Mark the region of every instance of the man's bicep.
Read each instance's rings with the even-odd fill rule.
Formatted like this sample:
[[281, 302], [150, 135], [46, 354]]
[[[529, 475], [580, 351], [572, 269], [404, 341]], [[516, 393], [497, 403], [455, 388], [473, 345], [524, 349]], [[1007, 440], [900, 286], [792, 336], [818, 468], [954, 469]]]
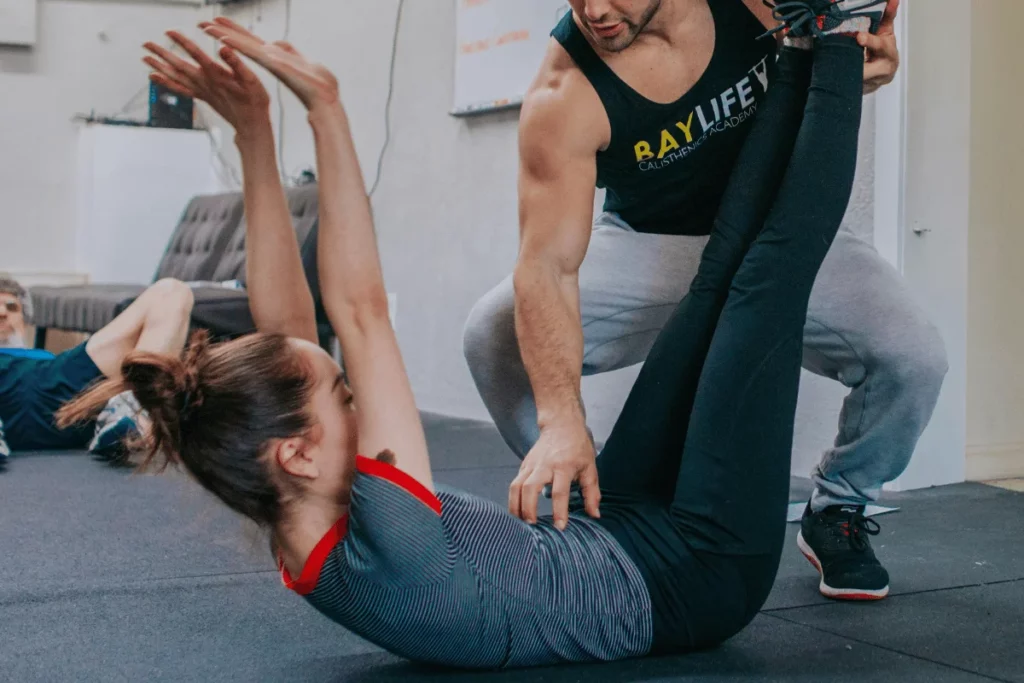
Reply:
[[560, 111], [551, 111], [552, 103], [542, 102], [531, 110], [525, 110], [520, 133], [520, 168], [519, 191], [521, 238], [521, 257], [555, 259], [561, 269], [576, 270], [582, 261], [589, 243], [596, 183], [596, 146], [585, 136], [567, 126]]

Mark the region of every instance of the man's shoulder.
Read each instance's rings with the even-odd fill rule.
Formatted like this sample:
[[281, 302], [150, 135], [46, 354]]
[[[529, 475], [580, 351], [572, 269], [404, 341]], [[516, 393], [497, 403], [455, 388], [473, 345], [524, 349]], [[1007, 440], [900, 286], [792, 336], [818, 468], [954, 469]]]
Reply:
[[559, 43], [552, 41], [541, 67], [524, 99], [520, 128], [528, 137], [533, 132], [547, 139], [547, 143], [562, 136], [569, 136], [588, 147], [593, 146], [595, 152], [610, 134], [608, 119], [601, 101], [590, 82]]
[[590, 83], [565, 49], [558, 41], [551, 39], [540, 67], [526, 95], [527, 101], [541, 94], [554, 92], [564, 96], [573, 96], [584, 90]]

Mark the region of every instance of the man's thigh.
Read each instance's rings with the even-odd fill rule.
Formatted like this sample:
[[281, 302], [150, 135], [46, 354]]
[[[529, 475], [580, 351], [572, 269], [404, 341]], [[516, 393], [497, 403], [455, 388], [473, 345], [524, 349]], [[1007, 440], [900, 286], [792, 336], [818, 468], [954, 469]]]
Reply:
[[664, 324], [688, 291], [695, 276], [708, 236], [655, 235], [635, 232], [614, 216], [606, 214], [597, 218], [587, 254], [579, 273], [580, 301], [584, 340], [584, 375], [607, 372], [643, 362]]
[[812, 372], [841, 382], [847, 386], [855, 386], [864, 381], [867, 372], [884, 357], [901, 351], [906, 344], [916, 339], [918, 330], [931, 330], [932, 326], [925, 313], [913, 298], [904, 279], [877, 251], [873, 246], [850, 232], [841, 230], [820, 271], [810, 298], [805, 335], [804, 367]]

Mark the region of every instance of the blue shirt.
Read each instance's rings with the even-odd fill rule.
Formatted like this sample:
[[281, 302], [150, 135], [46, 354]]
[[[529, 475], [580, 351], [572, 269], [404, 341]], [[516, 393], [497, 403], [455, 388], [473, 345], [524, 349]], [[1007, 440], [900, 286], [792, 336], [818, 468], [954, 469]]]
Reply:
[[8, 356], [14, 358], [22, 358], [38, 360], [54, 359], [55, 355], [44, 350], [35, 349], [13, 348], [4, 348], [0, 347], [0, 363], [5, 362], [3, 356]]
[[349, 512], [316, 546], [297, 580], [281, 569], [285, 584], [300, 594], [324, 615], [365, 639], [397, 655], [416, 661], [465, 668], [495, 668], [620, 659], [648, 654], [653, 640], [651, 597], [637, 567], [609, 532], [585, 516], [573, 516], [565, 531], [558, 531], [546, 517], [533, 526], [487, 500], [440, 486], [436, 496], [404, 472], [383, 462], [359, 457]]

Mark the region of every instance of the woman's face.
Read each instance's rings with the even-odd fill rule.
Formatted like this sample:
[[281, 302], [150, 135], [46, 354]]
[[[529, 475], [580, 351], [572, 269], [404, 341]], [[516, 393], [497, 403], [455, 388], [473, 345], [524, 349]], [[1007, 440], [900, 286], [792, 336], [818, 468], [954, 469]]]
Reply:
[[313, 423], [310, 435], [306, 438], [305, 460], [310, 464], [315, 486], [325, 492], [346, 487], [354, 468], [355, 458], [358, 448], [358, 433], [353, 396], [345, 380], [340, 366], [328, 353], [313, 343], [298, 339], [290, 339], [293, 348], [300, 354], [313, 377], [314, 384], [308, 407]]

